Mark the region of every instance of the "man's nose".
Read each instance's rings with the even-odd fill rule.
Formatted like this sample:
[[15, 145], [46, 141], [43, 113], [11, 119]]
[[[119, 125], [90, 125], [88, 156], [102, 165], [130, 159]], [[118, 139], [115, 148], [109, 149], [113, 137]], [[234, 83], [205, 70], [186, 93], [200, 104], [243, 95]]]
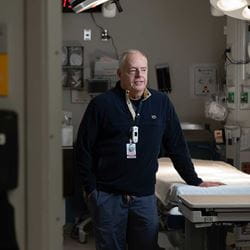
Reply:
[[139, 77], [141, 74], [141, 70], [140, 69], [136, 69], [136, 77]]

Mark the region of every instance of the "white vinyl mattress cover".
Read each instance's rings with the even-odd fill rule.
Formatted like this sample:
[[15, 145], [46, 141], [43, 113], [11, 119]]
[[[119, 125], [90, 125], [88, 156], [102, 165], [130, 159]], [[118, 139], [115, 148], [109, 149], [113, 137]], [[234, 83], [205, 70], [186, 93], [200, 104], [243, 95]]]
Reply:
[[158, 199], [168, 208], [170, 208], [178, 204], [178, 195], [233, 195], [250, 195], [250, 175], [246, 174], [229, 164], [221, 161], [204, 160], [192, 159], [195, 169], [199, 177], [204, 181], [217, 181], [222, 182], [227, 185], [212, 187], [200, 187], [188, 185], [185, 182], [179, 175], [173, 166], [172, 161], [168, 158], [159, 158], [159, 167], [158, 171], [156, 175], [156, 181], [155, 192]]

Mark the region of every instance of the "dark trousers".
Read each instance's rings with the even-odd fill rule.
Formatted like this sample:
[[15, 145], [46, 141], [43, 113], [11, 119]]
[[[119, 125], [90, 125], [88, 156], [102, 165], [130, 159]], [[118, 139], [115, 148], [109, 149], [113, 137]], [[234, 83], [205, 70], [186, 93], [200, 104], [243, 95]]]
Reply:
[[92, 214], [96, 240], [96, 250], [154, 250], [158, 249], [157, 243], [158, 235], [158, 218], [155, 195], [139, 197], [123, 195], [113, 194], [100, 191], [94, 191], [94, 193], [90, 196], [89, 201], [90, 210]]

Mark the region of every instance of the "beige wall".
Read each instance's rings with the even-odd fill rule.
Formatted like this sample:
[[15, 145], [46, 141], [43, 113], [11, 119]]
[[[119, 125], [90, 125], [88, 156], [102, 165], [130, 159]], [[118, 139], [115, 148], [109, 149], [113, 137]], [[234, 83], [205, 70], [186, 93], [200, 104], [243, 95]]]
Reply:
[[[156, 79], [154, 67], [158, 63], [169, 63], [173, 90], [170, 96], [182, 121], [188, 121], [199, 122], [204, 120], [204, 97], [191, 97], [192, 86], [189, 77], [191, 64], [210, 63], [217, 63], [222, 65], [222, 57], [225, 46], [224, 26], [226, 21], [224, 17], [213, 17], [210, 13], [209, 1], [205, 0], [192, 0], [188, 1], [178, 0], [173, 1], [159, 0], [155, 1], [149, 0], [121, 0], [120, 2], [124, 10], [114, 18], [104, 18], [101, 13], [94, 14], [98, 24], [108, 29], [115, 42], [119, 53], [128, 48], [137, 48], [143, 50], [149, 57], [150, 66], [149, 77], [149, 85], [156, 89]], [[78, 15], [74, 14], [63, 14], [63, 40], [77, 40], [81, 42], [85, 48], [85, 64], [86, 68], [84, 77], [89, 78], [89, 64], [92, 63], [96, 56], [103, 54], [114, 56], [114, 50], [110, 41], [106, 42], [101, 41], [100, 36], [100, 30], [94, 24], [89, 13], [83, 13]], [[73, 110], [73, 123], [77, 129], [84, 106], [77, 104], [72, 105], [70, 102], [70, 95], [69, 91], [64, 91], [64, 109]], [[83, 41], [83, 28], [92, 29], [92, 41]]]
[[15, 218], [18, 243], [22, 249], [24, 249], [25, 243], [25, 225], [26, 221], [25, 206], [25, 173], [26, 169], [25, 164], [25, 118], [25, 105], [24, 82], [24, 19], [23, 8], [24, 0], [20, 0], [6, 1], [0, 0], [0, 23], [7, 25], [7, 48], [9, 64], [9, 73], [8, 71], [9, 79], [9, 95], [5, 97], [0, 97], [0, 109], [14, 110], [18, 114], [19, 150], [19, 167], [18, 188], [8, 194], [11, 202], [15, 208]]

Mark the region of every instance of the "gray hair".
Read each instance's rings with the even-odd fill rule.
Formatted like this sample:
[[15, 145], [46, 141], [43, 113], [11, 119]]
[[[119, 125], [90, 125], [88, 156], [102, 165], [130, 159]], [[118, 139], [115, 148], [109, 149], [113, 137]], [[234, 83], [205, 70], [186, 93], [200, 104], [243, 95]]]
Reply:
[[124, 51], [121, 55], [119, 59], [119, 68], [122, 68], [124, 64], [124, 63], [126, 60], [129, 54], [139, 53], [140, 54], [146, 58], [147, 60], [147, 56], [142, 52], [138, 50], [134, 49], [131, 49]]

